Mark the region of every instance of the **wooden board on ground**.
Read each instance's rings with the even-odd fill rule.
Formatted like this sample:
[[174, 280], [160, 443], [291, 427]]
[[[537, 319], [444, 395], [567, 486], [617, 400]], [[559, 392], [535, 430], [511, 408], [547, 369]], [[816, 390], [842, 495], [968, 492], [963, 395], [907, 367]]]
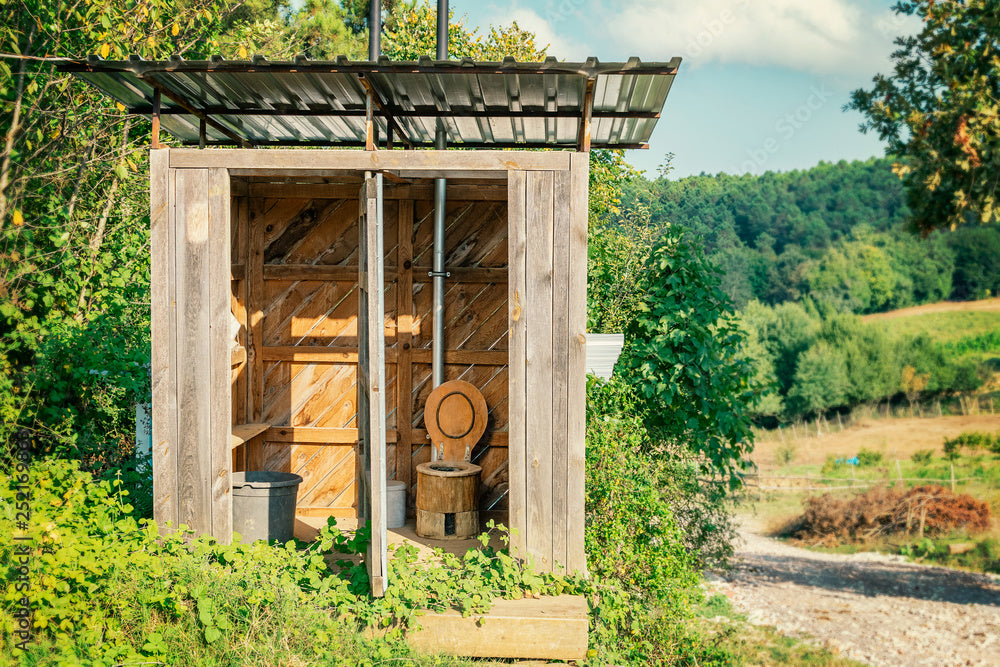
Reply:
[[493, 608], [485, 614], [463, 618], [461, 612], [451, 610], [438, 613], [430, 613], [420, 617], [418, 630], [410, 630], [407, 634], [407, 642], [418, 652], [471, 657], [564, 660], [581, 660], [586, 657], [588, 642], [588, 623], [586, 599], [582, 596], [563, 595], [554, 597], [526, 598], [519, 600], [495, 600]]

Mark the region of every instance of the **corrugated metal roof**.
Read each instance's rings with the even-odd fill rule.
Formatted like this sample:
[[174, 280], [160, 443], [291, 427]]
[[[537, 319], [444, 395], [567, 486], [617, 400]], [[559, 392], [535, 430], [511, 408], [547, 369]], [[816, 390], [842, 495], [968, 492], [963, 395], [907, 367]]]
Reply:
[[245, 61], [215, 59], [207, 61], [145, 61], [135, 56], [126, 61], [106, 61], [94, 56], [86, 60], [66, 62], [59, 67], [85, 80], [125, 105], [130, 112], [151, 117], [157, 88], [161, 93], [160, 126], [186, 144], [199, 144], [203, 119], [207, 145], [246, 143], [254, 145], [366, 145], [366, 104], [371, 90], [374, 121], [383, 140], [391, 126], [394, 141], [412, 147], [433, 146], [438, 122], [446, 127], [449, 147], [581, 147], [583, 119], [589, 117], [590, 145], [596, 148], [644, 148], [655, 126], [680, 63], [679, 57], [663, 63], [645, 63], [633, 58], [623, 63], [601, 63], [592, 58], [583, 63], [565, 63], [550, 59], [542, 63], [520, 63], [508, 58], [499, 64], [463, 61], [353, 62], [341, 57], [334, 61], [313, 61], [303, 58], [275, 63], [260, 57]]

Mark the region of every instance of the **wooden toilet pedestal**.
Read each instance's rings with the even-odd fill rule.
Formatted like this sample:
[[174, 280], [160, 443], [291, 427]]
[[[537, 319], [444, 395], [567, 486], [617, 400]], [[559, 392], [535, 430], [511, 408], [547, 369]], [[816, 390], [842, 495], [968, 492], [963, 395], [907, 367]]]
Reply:
[[419, 536], [437, 539], [468, 539], [480, 533], [478, 505], [479, 487], [482, 468], [469, 462], [471, 449], [485, 433], [487, 414], [485, 399], [476, 387], [465, 381], [444, 382], [432, 391], [425, 406], [425, 425], [431, 440], [432, 460], [417, 466], [416, 531]]
[[479, 514], [477, 508], [481, 467], [462, 461], [436, 461], [417, 465], [416, 531], [419, 536], [440, 539], [465, 539], [479, 535]]

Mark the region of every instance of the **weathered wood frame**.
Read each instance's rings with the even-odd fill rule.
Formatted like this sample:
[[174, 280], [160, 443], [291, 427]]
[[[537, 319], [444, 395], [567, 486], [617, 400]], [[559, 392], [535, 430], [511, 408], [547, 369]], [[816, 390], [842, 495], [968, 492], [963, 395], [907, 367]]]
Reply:
[[[163, 149], [151, 151], [151, 190], [154, 488], [154, 514], [158, 522], [183, 523], [226, 542], [231, 538], [231, 440], [261, 436], [254, 425], [261, 418], [259, 401], [262, 363], [261, 312], [231, 308], [240, 324], [246, 359], [230, 358], [230, 279], [238, 280], [237, 289], [250, 296], [243, 304], [260, 303], [251, 296], [261, 291], [263, 232], [250, 224], [248, 238], [230, 237], [230, 219], [254, 216], [241, 201], [232, 212], [233, 176], [319, 176], [371, 171], [407, 178], [493, 178], [507, 181], [508, 221], [509, 424], [508, 443], [510, 474], [509, 521], [516, 553], [533, 559], [540, 569], [586, 570], [583, 546], [586, 277], [588, 157], [586, 153], [496, 151], [213, 150]], [[249, 376], [233, 380], [233, 363], [249, 370]], [[246, 401], [232, 400], [233, 392], [246, 391]], [[400, 264], [410, 250], [400, 243]], [[233, 249], [246, 263], [231, 262]], [[233, 415], [247, 426], [233, 428]], [[414, 358], [418, 349], [404, 352]]]

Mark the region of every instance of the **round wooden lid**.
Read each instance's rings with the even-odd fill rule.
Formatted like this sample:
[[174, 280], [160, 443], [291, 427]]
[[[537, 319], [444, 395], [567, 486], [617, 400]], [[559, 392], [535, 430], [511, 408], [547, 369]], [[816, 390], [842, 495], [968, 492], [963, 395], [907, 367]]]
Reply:
[[425, 405], [424, 417], [425, 425], [434, 447], [443, 445], [444, 459], [457, 461], [464, 460], [467, 447], [471, 449], [481, 438], [486, 429], [488, 413], [486, 402], [480, 391], [473, 385], [465, 381], [455, 380], [443, 383], [432, 391]]

